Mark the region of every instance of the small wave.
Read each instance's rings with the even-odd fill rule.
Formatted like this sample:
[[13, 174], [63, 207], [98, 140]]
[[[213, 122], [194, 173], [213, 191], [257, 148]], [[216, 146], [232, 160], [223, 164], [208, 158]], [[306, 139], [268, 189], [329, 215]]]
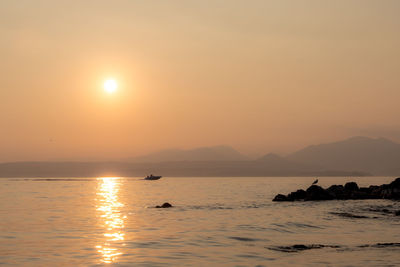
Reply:
[[228, 238], [236, 240], [238, 241], [249, 242], [260, 241], [260, 239], [251, 238], [247, 237], [239, 237], [233, 236]]
[[218, 210], [231, 210], [236, 209], [234, 210], [243, 209], [255, 209], [264, 208], [271, 205], [268, 202], [267, 204], [261, 203], [247, 203], [241, 204], [230, 206], [227, 205], [222, 203], [214, 203], [216, 204], [203, 205], [199, 205], [187, 206], [188, 208], [193, 209], [199, 209]]
[[393, 243], [378, 243], [370, 245], [362, 245], [357, 247], [364, 248], [368, 247], [377, 248], [385, 248], [396, 247], [400, 247], [400, 243], [396, 243], [397, 242]]
[[7, 236], [0, 236], [0, 238], [9, 239], [14, 239], [17, 237], [15, 236], [11, 236], [5, 235]]
[[126, 242], [126, 246], [130, 247], [131, 248], [157, 248], [174, 247], [180, 247], [179, 245], [175, 244], [172, 242], [168, 244], [162, 242], [156, 241], [129, 241], [131, 242]]
[[255, 254], [238, 254], [235, 256], [241, 258], [254, 259], [265, 260], [265, 257]]
[[290, 253], [302, 252], [303, 251], [315, 249], [330, 248], [335, 249], [339, 251], [352, 251], [369, 248], [396, 248], [394, 249], [400, 248], [400, 243], [396, 242], [391, 242], [393, 243], [385, 243], [367, 244], [351, 247], [335, 245], [329, 245], [315, 244], [307, 245], [301, 244], [297, 244], [289, 246], [275, 246], [265, 247], [268, 249], [281, 252]]
[[[362, 215], [358, 215], [346, 212], [328, 212], [331, 214], [336, 215], [341, 217], [350, 218], [371, 218], [371, 217], [370, 217]], [[373, 218], [377, 218], [376, 217], [372, 217]]]
[[287, 226], [285, 225], [274, 223], [271, 224], [271, 225], [279, 227], [277, 228], [273, 227], [269, 227], [268, 230], [271, 230], [283, 233], [293, 233], [293, 231], [289, 230]]
[[392, 205], [380, 205], [376, 206], [370, 206], [362, 209], [366, 212], [369, 212], [382, 215], [393, 215], [397, 216], [400, 215], [400, 211], [399, 209], [400, 207]]
[[201, 210], [205, 209], [210, 210], [230, 210], [234, 208], [225, 206], [217, 205], [209, 205], [207, 206], [188, 206], [189, 209]]
[[246, 225], [240, 225], [236, 226], [237, 229], [242, 230], [261, 231], [265, 231], [269, 229], [269, 228], [261, 226], [254, 225], [250, 225], [244, 224]]
[[289, 226], [293, 226], [301, 228], [310, 228], [323, 229], [323, 227], [321, 227], [313, 225], [301, 223], [288, 223]]
[[60, 235], [58, 236], [54, 236], [50, 238], [55, 239], [81, 239], [85, 237], [80, 236], [70, 236], [64, 235]]
[[206, 208], [209, 208], [207, 209], [216, 210], [230, 210], [234, 208], [231, 207], [217, 206], [211, 206]]
[[46, 181], [57, 182], [64, 181], [62, 182], [69, 181], [96, 181], [96, 179], [84, 178], [35, 178], [31, 179], [26, 179], [24, 180], [35, 181]]

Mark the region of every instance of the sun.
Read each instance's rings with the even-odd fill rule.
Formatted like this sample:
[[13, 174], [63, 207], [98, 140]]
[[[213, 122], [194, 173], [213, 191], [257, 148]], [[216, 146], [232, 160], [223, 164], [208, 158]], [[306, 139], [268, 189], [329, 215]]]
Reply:
[[117, 84], [116, 80], [112, 79], [107, 79], [104, 83], [104, 85], [103, 86], [105, 91], [110, 94], [115, 92], [116, 91], [118, 87], [118, 82]]

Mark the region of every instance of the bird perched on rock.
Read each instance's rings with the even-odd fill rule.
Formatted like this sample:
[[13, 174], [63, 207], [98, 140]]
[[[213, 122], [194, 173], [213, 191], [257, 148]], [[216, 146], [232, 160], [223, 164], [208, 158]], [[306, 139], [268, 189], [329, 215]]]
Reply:
[[311, 184], [314, 185], [318, 183], [318, 179], [317, 179]]

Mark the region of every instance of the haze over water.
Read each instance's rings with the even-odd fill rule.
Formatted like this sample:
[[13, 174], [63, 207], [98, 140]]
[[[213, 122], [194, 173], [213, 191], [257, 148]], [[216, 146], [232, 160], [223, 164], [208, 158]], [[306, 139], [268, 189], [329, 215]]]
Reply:
[[[15, 266], [93, 266], [113, 264], [120, 266], [280, 266], [288, 264], [310, 266], [395, 266], [400, 264], [400, 247], [391, 245], [377, 247], [376, 243], [397, 243], [400, 239], [400, 217], [381, 212], [384, 208], [391, 211], [400, 209], [399, 202], [387, 200], [334, 201], [278, 203], [271, 201], [275, 194], [308, 187], [315, 178], [228, 178], [165, 178], [154, 182], [131, 178], [33, 179], [0, 179], [0, 248], [0, 263]], [[321, 186], [356, 181], [361, 186], [391, 182], [393, 178], [366, 177], [362, 178], [319, 178]], [[323, 248], [292, 252], [287, 252], [284, 247], [296, 244], [328, 246]], [[168, 209], [156, 209], [152, 207], [168, 201], [176, 207]], [[354, 217], [342, 217], [345, 213], [354, 215]]]
[[[400, 266], [400, 202], [378, 199], [372, 200], [271, 202], [277, 193], [287, 194], [300, 188], [306, 189], [317, 177], [342, 176], [333, 178], [321, 178], [313, 192], [326, 192], [320, 188], [355, 180], [362, 186], [387, 184], [400, 175], [400, 48], [400, 0], [248, 0], [176, 1], [98, 0], [94, 1], [48, 0], [2, 0], [0, 4], [0, 265], [15, 266], [276, 266], [294, 265], [315, 266]], [[336, 197], [399, 198], [399, 187], [384, 186], [329, 194], [326, 198]], [[151, 173], [164, 176], [161, 180], [152, 182], [138, 179]], [[153, 208], [168, 201], [174, 207], [166, 209]], [[346, 179], [350, 176], [383, 176]], [[280, 201], [289, 199], [281, 194]]]

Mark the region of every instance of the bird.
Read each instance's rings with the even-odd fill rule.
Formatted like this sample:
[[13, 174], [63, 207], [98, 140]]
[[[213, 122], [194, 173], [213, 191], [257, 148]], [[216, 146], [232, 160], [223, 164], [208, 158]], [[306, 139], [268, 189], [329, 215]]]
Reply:
[[311, 184], [314, 185], [318, 183], [318, 179], [317, 179]]

